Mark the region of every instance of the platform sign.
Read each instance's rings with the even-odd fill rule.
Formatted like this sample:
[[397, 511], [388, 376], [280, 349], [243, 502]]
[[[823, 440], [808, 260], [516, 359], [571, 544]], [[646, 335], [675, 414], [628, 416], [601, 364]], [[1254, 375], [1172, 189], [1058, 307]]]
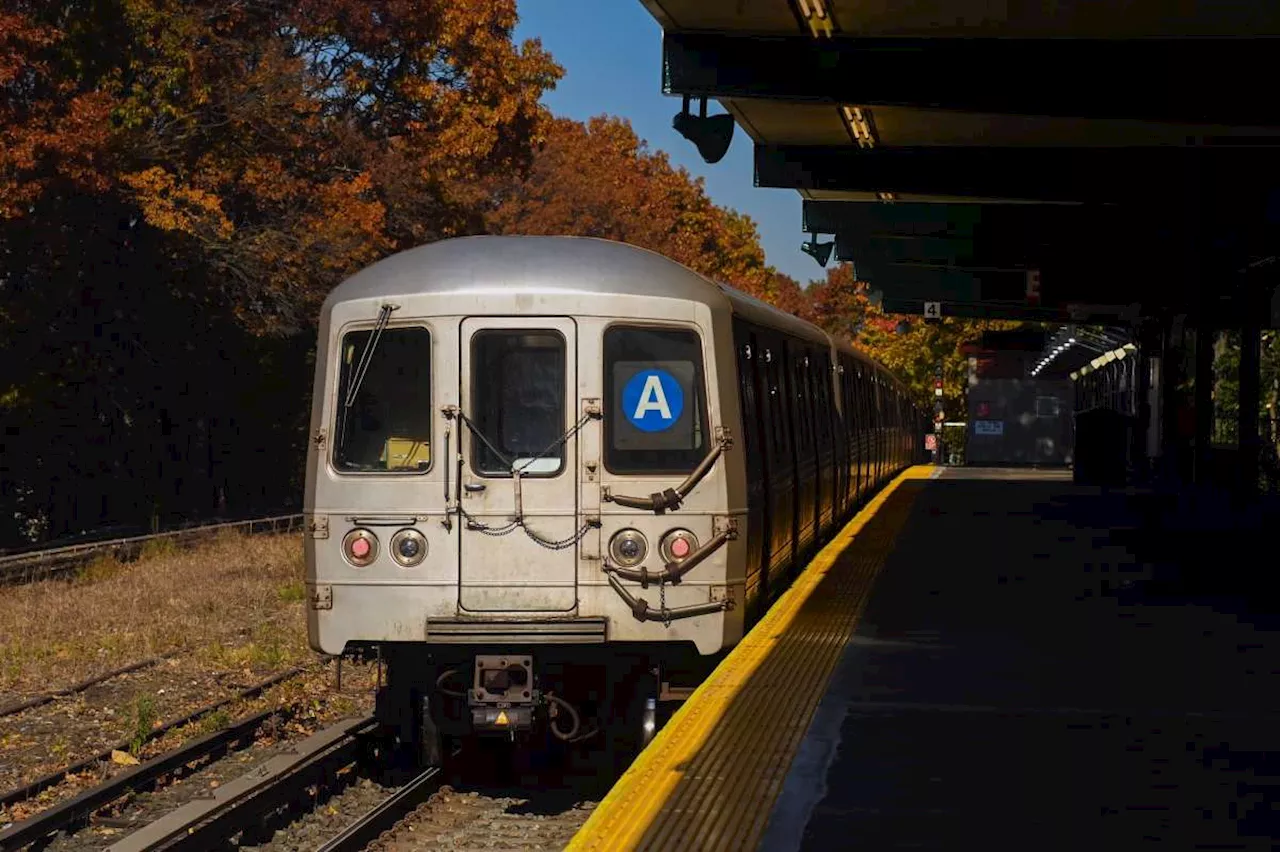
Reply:
[[936, 451], [938, 442], [937, 435], [935, 434], [925, 434], [925, 451]]
[[974, 420], [974, 434], [988, 436], [1003, 436], [1004, 421], [991, 420]]
[[923, 313], [926, 320], [939, 320], [941, 317], [941, 302], [931, 302], [925, 301]]

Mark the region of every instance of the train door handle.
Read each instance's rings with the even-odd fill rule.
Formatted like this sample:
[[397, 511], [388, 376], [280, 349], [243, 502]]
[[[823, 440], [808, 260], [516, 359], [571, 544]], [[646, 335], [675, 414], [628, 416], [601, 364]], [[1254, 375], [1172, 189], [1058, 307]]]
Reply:
[[485, 483], [469, 482], [464, 484], [464, 489], [470, 493], [477, 493], [485, 491], [487, 487]]

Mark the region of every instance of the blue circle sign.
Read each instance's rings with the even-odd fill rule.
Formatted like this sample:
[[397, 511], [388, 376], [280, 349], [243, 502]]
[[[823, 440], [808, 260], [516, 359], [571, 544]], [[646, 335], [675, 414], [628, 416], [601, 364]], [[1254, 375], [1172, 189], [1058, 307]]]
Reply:
[[625, 385], [622, 392], [623, 413], [632, 425], [645, 432], [656, 432], [668, 429], [678, 421], [683, 411], [684, 393], [678, 381], [670, 374], [661, 370], [644, 370], [633, 376]]

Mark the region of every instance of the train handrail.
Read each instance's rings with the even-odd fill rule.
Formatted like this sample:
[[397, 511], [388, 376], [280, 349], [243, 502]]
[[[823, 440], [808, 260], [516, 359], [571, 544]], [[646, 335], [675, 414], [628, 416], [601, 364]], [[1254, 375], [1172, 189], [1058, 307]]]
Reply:
[[625, 507], [663, 514], [668, 510], [678, 509], [684, 499], [710, 471], [716, 462], [733, 444], [732, 438], [727, 428], [718, 426], [716, 445], [685, 480], [674, 488], [669, 488], [659, 492], [655, 492], [648, 497], [637, 497], [613, 494], [607, 486], [602, 489], [601, 499], [606, 502], [612, 502]]

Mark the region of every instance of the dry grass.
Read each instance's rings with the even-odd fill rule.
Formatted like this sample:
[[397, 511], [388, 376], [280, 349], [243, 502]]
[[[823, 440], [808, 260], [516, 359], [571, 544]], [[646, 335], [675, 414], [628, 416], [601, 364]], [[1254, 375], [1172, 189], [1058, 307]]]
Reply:
[[191, 550], [157, 548], [129, 565], [105, 558], [86, 567], [75, 581], [50, 581], [7, 589], [0, 599], [0, 700], [6, 695], [40, 693], [143, 658], [174, 652], [194, 654], [223, 669], [273, 670], [314, 657], [306, 645], [302, 543], [298, 534], [250, 537], [230, 532]]

